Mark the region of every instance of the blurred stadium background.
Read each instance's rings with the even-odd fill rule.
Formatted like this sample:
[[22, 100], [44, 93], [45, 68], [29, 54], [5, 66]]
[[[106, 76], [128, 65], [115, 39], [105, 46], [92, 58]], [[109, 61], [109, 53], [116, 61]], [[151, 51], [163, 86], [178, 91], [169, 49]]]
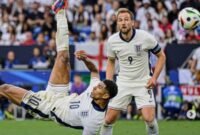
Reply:
[[[71, 75], [71, 85], [73, 90], [81, 92], [83, 88], [87, 87], [89, 79], [89, 75], [85, 67], [74, 58], [74, 51], [82, 49], [88, 53], [90, 58], [94, 60], [101, 72], [101, 78], [105, 78], [106, 52], [106, 43], [109, 36], [117, 31], [116, 26], [116, 18], [115, 13], [119, 7], [125, 7], [131, 10], [135, 16], [135, 28], [143, 29], [154, 35], [164, 50], [167, 57], [166, 65], [161, 74], [158, 80], [158, 86], [154, 89], [157, 105], [157, 118], [159, 121], [161, 135], [189, 135], [187, 134], [199, 135], [200, 115], [200, 48], [200, 27], [192, 31], [186, 31], [179, 26], [177, 19], [178, 12], [185, 7], [193, 7], [200, 10], [200, 0], [69, 0], [69, 8], [66, 12], [69, 23], [70, 35], [70, 46], [71, 66], [72, 70]], [[8, 83], [23, 87], [34, 91], [38, 91], [45, 88], [56, 56], [55, 43], [56, 22], [54, 16], [51, 12], [51, 7], [52, 0], [0, 0], [0, 83]], [[77, 135], [82, 132], [57, 126], [51, 122], [47, 122], [31, 120], [26, 119], [33, 119], [21, 108], [9, 103], [6, 99], [0, 99], [0, 135], [23, 135], [27, 134], [31, 135], [50, 134], [64, 134]], [[144, 125], [140, 120], [141, 118], [135, 108], [134, 99], [129, 106], [126, 112], [122, 112], [121, 117], [114, 130], [114, 135], [132, 135], [130, 134], [140, 135], [145, 134]], [[151, 60], [152, 69], [155, 65], [156, 61], [155, 55], [151, 55]]]

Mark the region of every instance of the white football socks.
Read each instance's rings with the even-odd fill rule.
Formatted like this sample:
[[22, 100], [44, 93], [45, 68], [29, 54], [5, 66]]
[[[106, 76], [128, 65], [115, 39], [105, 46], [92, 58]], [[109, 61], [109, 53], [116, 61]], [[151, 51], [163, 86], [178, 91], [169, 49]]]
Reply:
[[149, 123], [148, 121], [148, 123], [146, 122], [145, 121], [146, 125], [146, 128], [148, 135], [159, 135], [159, 130], [158, 126], [157, 121], [155, 118], [153, 121]]
[[69, 50], [69, 33], [67, 20], [66, 15], [66, 13], [64, 9], [61, 10], [56, 14], [57, 26], [56, 39], [56, 43], [57, 51]]

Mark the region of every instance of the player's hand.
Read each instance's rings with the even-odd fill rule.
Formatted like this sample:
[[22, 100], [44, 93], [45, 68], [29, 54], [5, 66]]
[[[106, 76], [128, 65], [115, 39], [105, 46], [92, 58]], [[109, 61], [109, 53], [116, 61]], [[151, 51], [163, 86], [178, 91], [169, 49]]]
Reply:
[[148, 89], [153, 89], [156, 85], [156, 78], [155, 80], [152, 76], [152, 78], [148, 80], [147, 85], [145, 87]]
[[84, 50], [81, 50], [77, 51], [74, 53], [76, 58], [79, 60], [86, 60], [87, 59], [87, 55], [85, 51]]

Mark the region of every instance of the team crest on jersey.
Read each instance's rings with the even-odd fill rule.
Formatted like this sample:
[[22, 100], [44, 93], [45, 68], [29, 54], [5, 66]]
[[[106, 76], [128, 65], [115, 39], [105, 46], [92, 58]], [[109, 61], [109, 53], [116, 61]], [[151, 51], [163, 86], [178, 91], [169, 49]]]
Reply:
[[120, 51], [116, 50], [118, 51], [115, 51], [116, 55], [118, 55]]
[[80, 117], [84, 117], [82, 118], [87, 117], [88, 117], [88, 111], [82, 111], [80, 115], [82, 116]]
[[143, 45], [135, 45], [135, 50], [137, 54], [137, 56], [140, 56], [141, 54], [141, 49], [142, 51], [141, 46]]

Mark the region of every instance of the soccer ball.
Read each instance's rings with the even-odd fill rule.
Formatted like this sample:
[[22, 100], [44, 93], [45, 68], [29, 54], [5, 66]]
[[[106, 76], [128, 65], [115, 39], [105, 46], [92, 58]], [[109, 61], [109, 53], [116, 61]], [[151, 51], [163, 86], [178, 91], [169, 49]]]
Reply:
[[179, 21], [181, 26], [185, 29], [188, 30], [192, 30], [199, 26], [200, 24], [200, 12], [197, 10], [191, 7], [188, 7], [183, 9], [179, 12], [178, 19]]

